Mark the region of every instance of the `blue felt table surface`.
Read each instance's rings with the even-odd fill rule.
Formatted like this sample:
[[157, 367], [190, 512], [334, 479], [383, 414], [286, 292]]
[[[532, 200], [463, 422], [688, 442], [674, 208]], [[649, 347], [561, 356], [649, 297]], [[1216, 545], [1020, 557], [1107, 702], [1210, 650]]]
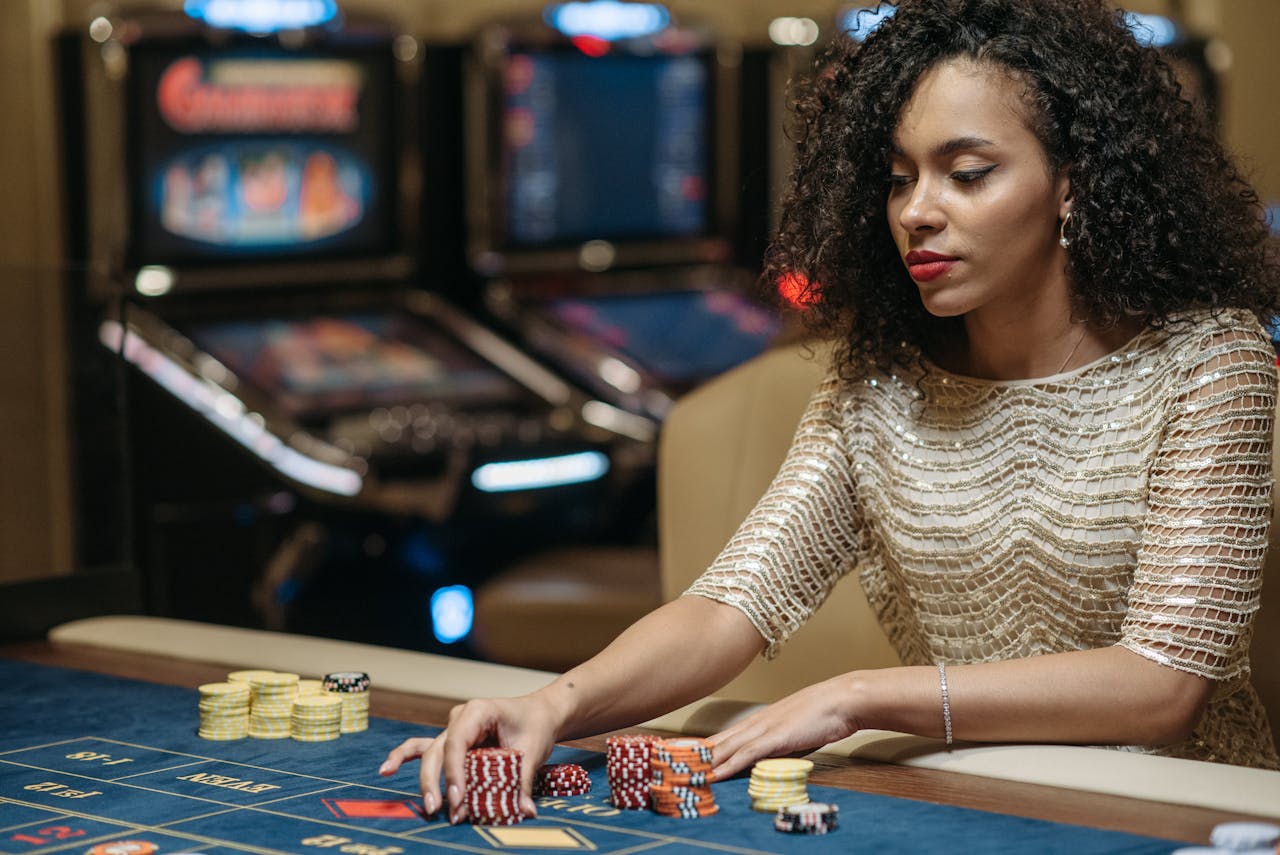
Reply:
[[[825, 836], [793, 836], [774, 831], [770, 815], [751, 811], [745, 777], [714, 785], [719, 814], [696, 820], [665, 818], [646, 811], [618, 811], [609, 806], [603, 754], [559, 747], [552, 761], [581, 763], [592, 774], [592, 791], [586, 796], [542, 801], [537, 819], [525, 821], [520, 829], [560, 828], [559, 848], [510, 848], [482, 829], [412, 814], [418, 795], [416, 763], [385, 779], [376, 770], [387, 752], [406, 737], [430, 733], [421, 726], [372, 717], [369, 730], [324, 743], [248, 739], [218, 743], [197, 737], [197, 691], [0, 659], [4, 700], [0, 702], [0, 853], [88, 852], [97, 841], [146, 839], [161, 853], [318, 853], [326, 850], [361, 855], [416, 855], [420, 853], [589, 850], [601, 853], [817, 852], [916, 853], [1122, 853], [1166, 855], [1184, 843], [811, 785], [810, 798], [839, 805], [839, 829]], [[343, 807], [367, 802], [403, 803], [400, 815], [359, 818], [343, 814]]]

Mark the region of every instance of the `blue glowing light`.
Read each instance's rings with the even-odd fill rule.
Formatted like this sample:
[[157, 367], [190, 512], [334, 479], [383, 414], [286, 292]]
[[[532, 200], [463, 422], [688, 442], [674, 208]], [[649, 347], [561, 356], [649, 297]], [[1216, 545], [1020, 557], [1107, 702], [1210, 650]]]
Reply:
[[543, 19], [547, 24], [568, 37], [588, 36], [608, 41], [630, 38], [639, 38], [655, 34], [666, 28], [670, 22], [670, 15], [664, 6], [654, 3], [621, 2], [617, 0], [586, 0], [582, 2], [555, 3], [544, 8]]
[[588, 482], [598, 479], [609, 471], [609, 459], [600, 452], [592, 451], [554, 457], [498, 462], [482, 465], [472, 473], [471, 482], [479, 490], [490, 493], [540, 489]]
[[438, 589], [431, 595], [430, 606], [433, 633], [436, 639], [445, 644], [450, 644], [458, 641], [468, 635], [472, 627], [474, 615], [473, 595], [470, 589], [463, 585], [454, 585]]
[[897, 8], [884, 2], [873, 7], [853, 7], [846, 9], [840, 13], [837, 24], [839, 29], [847, 34], [856, 41], [861, 42], [874, 30], [894, 14]]
[[1171, 19], [1159, 15], [1130, 12], [1124, 12], [1124, 21], [1137, 42], [1144, 47], [1165, 47], [1176, 42], [1179, 37], [1179, 31], [1175, 23]]
[[333, 20], [338, 14], [336, 0], [185, 0], [184, 9], [188, 16], [202, 21], [209, 26], [225, 29], [237, 29], [255, 33], [266, 33], [317, 26]]

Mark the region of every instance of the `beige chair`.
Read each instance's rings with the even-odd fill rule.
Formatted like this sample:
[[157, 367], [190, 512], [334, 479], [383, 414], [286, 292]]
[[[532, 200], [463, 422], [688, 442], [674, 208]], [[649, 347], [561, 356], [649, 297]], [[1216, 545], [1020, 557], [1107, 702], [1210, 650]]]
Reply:
[[[772, 480], [784, 457], [807, 402], [825, 372], [831, 354], [828, 345], [800, 343], [772, 350], [718, 377], [678, 401], [666, 420], [659, 450], [659, 549], [664, 601], [676, 597], [710, 564]], [[757, 701], [773, 700], [843, 671], [900, 664], [855, 579], [844, 578], [823, 606], [771, 662], [760, 658], [717, 694], [727, 698]]]
[[[659, 461], [659, 524], [663, 598], [678, 596], [712, 560], [767, 487], [782, 460], [805, 405], [823, 375], [830, 352], [826, 346], [801, 344], [773, 350], [714, 380], [678, 401], [663, 430]], [[768, 701], [842, 671], [895, 665], [899, 661], [882, 633], [856, 580], [846, 577], [815, 616], [794, 636], [771, 663], [758, 659], [717, 695], [743, 700]], [[1253, 644], [1254, 682], [1266, 704], [1275, 733], [1280, 734], [1280, 557], [1280, 525], [1274, 525], [1265, 576], [1269, 578]], [[1280, 469], [1280, 440], [1275, 447], [1277, 473]]]

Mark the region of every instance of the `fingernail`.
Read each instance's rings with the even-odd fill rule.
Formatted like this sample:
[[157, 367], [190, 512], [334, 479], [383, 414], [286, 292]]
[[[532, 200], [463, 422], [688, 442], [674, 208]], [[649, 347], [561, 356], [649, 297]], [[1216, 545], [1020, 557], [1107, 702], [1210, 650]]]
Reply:
[[390, 762], [384, 762], [379, 768], [379, 774], [384, 775], [388, 774], [390, 770]]
[[423, 804], [425, 812], [428, 816], [434, 815], [438, 809], [435, 806], [435, 798], [431, 794], [423, 797]]
[[458, 786], [455, 784], [448, 787], [448, 801], [450, 806], [449, 817], [450, 824], [455, 824], [459, 821], [460, 807], [458, 795]]

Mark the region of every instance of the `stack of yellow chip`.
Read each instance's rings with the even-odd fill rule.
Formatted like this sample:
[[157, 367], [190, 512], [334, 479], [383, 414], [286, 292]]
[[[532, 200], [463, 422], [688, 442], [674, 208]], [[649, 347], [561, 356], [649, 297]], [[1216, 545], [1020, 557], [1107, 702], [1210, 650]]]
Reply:
[[318, 679], [300, 679], [297, 685], [297, 697], [303, 697], [313, 695], [320, 695], [324, 694], [324, 689], [323, 682]]
[[774, 813], [780, 808], [806, 804], [809, 800], [807, 789], [808, 776], [813, 767], [812, 760], [776, 758], [758, 761], [753, 767], [748, 789], [754, 811]]
[[335, 694], [322, 693], [299, 697], [293, 702], [291, 735], [294, 740], [305, 742], [316, 742], [336, 740], [340, 737], [344, 706], [341, 698]]
[[274, 672], [258, 673], [250, 678], [251, 704], [248, 735], [253, 738], [270, 739], [289, 738], [292, 730], [292, 708], [297, 695], [299, 677], [295, 674]]
[[266, 677], [268, 678], [278, 673], [270, 670], [255, 669], [257, 670], [247, 670], [235, 671], [227, 674], [226, 681], [234, 683], [242, 683], [248, 686], [253, 679]]
[[370, 680], [365, 672], [334, 672], [325, 675], [323, 682], [326, 692], [340, 695], [343, 705], [341, 733], [361, 732], [368, 729], [369, 694]]
[[243, 683], [219, 682], [199, 686], [200, 699], [198, 707], [200, 720], [198, 735], [203, 738], [213, 740], [234, 740], [248, 736], [250, 712], [250, 688]]

